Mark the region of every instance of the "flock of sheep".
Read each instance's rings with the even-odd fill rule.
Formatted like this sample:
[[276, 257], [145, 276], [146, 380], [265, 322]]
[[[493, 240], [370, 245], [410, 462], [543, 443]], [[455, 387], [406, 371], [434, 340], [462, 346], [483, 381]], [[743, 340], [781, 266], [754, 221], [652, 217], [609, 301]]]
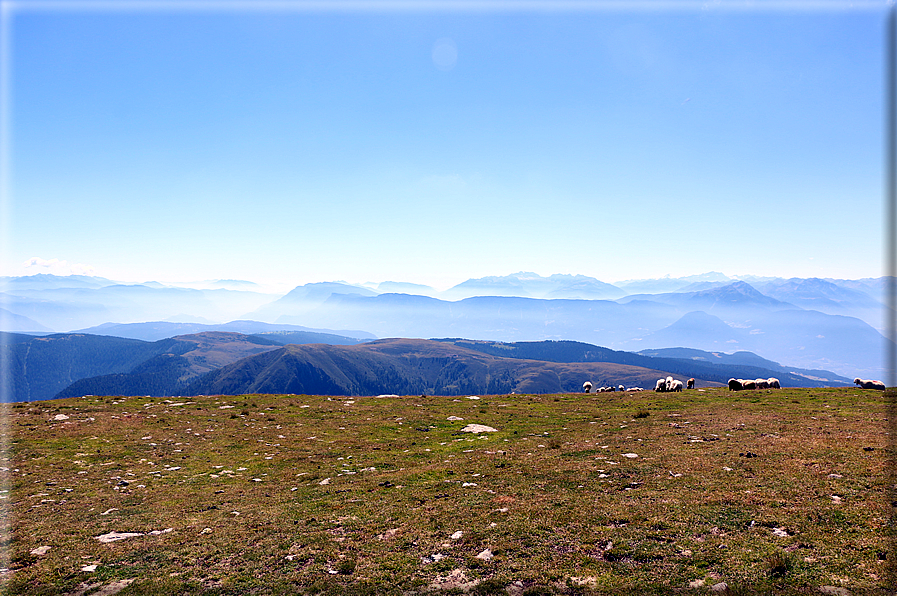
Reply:
[[[683, 381], [675, 380], [670, 376], [663, 379], [658, 379], [654, 390], [660, 392], [670, 392], [672, 391], [681, 392], [683, 388]], [[632, 387], [626, 388], [621, 384], [616, 387], [611, 386], [596, 388], [594, 393], [614, 392], [618, 391], [623, 392], [630, 392], [643, 391], [644, 389], [640, 387]], [[591, 393], [593, 386], [591, 382], [587, 381], [583, 384], [583, 393]], [[692, 378], [687, 381], [687, 389], [694, 389], [696, 379]]]
[[777, 378], [771, 377], [767, 379], [760, 378], [751, 380], [739, 379], [730, 378], [728, 382], [728, 388], [731, 391], [762, 389], [777, 389], [781, 388], [780, 382]]
[[[730, 378], [728, 382], [729, 391], [764, 389], [780, 389], [781, 385], [779, 379], [771, 377], [767, 379], [760, 378], [751, 380]], [[656, 392], [680, 392], [684, 389], [682, 381], [675, 379], [671, 376], [657, 380], [654, 390]], [[885, 384], [881, 381], [856, 378], [853, 382], [863, 389], [885, 390]], [[622, 384], [617, 387], [611, 386], [596, 388], [595, 393], [622, 391], [643, 391], [642, 387], [632, 387], [627, 389]], [[583, 385], [583, 393], [591, 393], [593, 385], [587, 380]], [[693, 390], [695, 386], [695, 378], [689, 378], [685, 387]]]
[[[621, 384], [615, 387], [610, 386], [595, 388], [595, 393], [614, 392], [618, 391], [621, 392], [632, 392], [645, 390], [640, 387], [631, 387], [627, 388]], [[591, 393], [593, 386], [591, 382], [587, 381], [583, 384], [583, 389], [584, 393]]]

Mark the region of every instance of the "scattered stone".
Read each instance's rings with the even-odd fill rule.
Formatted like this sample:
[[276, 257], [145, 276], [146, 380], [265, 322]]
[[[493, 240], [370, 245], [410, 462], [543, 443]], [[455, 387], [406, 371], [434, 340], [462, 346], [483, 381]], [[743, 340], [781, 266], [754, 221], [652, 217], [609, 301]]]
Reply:
[[622, 457], [630, 458], [631, 459], [640, 457], [637, 454], [633, 453], [625, 453], [621, 455], [623, 456]]
[[487, 561], [491, 560], [494, 556], [494, 555], [490, 549], [486, 549], [481, 552], [474, 557], [477, 559]]
[[476, 434], [484, 432], [499, 432], [494, 428], [489, 426], [478, 424], [469, 424], [459, 431], [464, 432], [472, 433]]
[[159, 535], [172, 532], [174, 528], [167, 528], [163, 530], [154, 530], [148, 533], [151, 535]]
[[479, 579], [469, 580], [461, 569], [455, 569], [447, 576], [439, 576], [428, 586], [432, 590], [459, 590], [463, 592], [467, 592], [477, 586], [480, 581]]
[[835, 473], [831, 473], [827, 475], [829, 476], [827, 477], [837, 479], [843, 478], [844, 477], [840, 474]]
[[456, 416], [452, 415], [454, 416], [450, 416], [446, 419], [449, 421], [463, 421], [464, 419], [460, 417]]
[[692, 589], [694, 589], [702, 587], [705, 585], [705, 580], [701, 579], [696, 579], [698, 580], [693, 580], [689, 582], [688, 587]]
[[317, 484], [321, 485], [326, 485], [330, 484], [331, 478], [330, 479], [329, 477], [322, 480]]
[[214, 531], [211, 528], [207, 527], [200, 532], [200, 534], [210, 534]]
[[398, 528], [393, 528], [395, 529], [390, 529], [383, 533], [378, 535], [377, 538], [380, 540], [389, 540], [393, 538], [398, 533]]
[[831, 596], [851, 596], [851, 592], [843, 587], [829, 586], [823, 586], [819, 588], [819, 592]]
[[477, 396], [467, 396], [466, 398], [470, 400], [478, 400], [481, 398]]
[[54, 416], [53, 420], [56, 421], [61, 421], [68, 420], [69, 418], [70, 417], [64, 414], [58, 414]]
[[[96, 583], [90, 584], [82, 582], [78, 585], [76, 590], [65, 595], [68, 596], [83, 596], [89, 592], [101, 586], [101, 583]], [[5, 569], [2, 571], [6, 571]]]
[[721, 582], [713, 585], [710, 589], [712, 593], [719, 594], [729, 594], [730, 592], [729, 588], [726, 582]]
[[773, 535], [780, 537], [788, 537], [792, 535], [787, 529], [780, 527], [775, 527], [772, 531]]
[[445, 555], [439, 553], [435, 553], [431, 555], [426, 557], [421, 557], [421, 561], [423, 564], [427, 564], [440, 561], [445, 558]]
[[582, 576], [584, 577], [571, 576], [569, 579], [570, 584], [575, 586], [590, 587], [597, 587], [597, 578], [593, 576]]
[[835, 495], [831, 495], [831, 498], [834, 503], [840, 503], [842, 500], [843, 499], [839, 496]]
[[462, 482], [462, 487], [475, 487], [479, 485], [476, 483], [468, 482], [464, 482], [463, 484]]
[[90, 592], [90, 596], [113, 596], [135, 581], [132, 577], [131, 579], [125, 579], [116, 581], [101, 587], [98, 591]]
[[51, 548], [50, 546], [43, 546], [33, 549], [30, 553], [31, 555], [38, 556], [42, 556], [47, 554]]
[[82, 572], [95, 572], [98, 566], [97, 564], [94, 564], [92, 565], [83, 566], [81, 569]]
[[127, 539], [129, 538], [143, 536], [143, 533], [129, 532], [118, 532], [115, 531], [95, 537], [95, 538], [102, 543], [109, 543]]
[[118, 510], [117, 508], [111, 508], [100, 514], [101, 516], [105, 516], [110, 514], [115, 511], [119, 511]]
[[460, 539], [463, 535], [463, 531], [458, 531], [454, 532], [450, 537], [452, 540], [456, 540]]

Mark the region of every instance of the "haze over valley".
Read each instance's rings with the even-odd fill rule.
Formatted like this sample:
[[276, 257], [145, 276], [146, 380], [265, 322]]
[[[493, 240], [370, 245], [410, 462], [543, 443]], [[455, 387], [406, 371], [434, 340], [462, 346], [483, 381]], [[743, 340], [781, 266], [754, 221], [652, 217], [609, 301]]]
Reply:
[[[885, 344], [882, 278], [853, 280], [744, 277], [736, 279], [717, 273], [610, 284], [582, 275], [518, 274], [469, 280], [443, 291], [418, 284], [394, 282], [359, 284], [328, 282], [303, 284], [282, 295], [260, 292], [251, 282], [206, 283], [205, 287], [187, 288], [156, 283], [124, 284], [97, 277], [40, 275], [2, 279], [0, 322], [4, 336], [4, 354], [20, 372], [14, 394], [26, 400], [81, 393], [168, 394], [288, 389], [250, 373], [257, 358], [275, 358], [280, 371], [303, 366], [320, 370], [318, 386], [296, 376], [291, 392], [451, 392], [520, 391], [541, 392], [577, 390], [590, 375], [613, 384], [650, 385], [658, 373], [674, 370], [716, 385], [737, 374], [734, 369], [701, 369], [699, 365], [755, 366], [754, 376], [792, 375], [782, 381], [790, 386], [843, 385], [856, 377], [881, 378]], [[364, 346], [379, 338], [429, 339], [458, 338], [475, 343], [456, 345], [466, 350], [473, 345], [524, 346], [531, 342], [574, 342], [604, 356], [521, 356], [542, 363], [525, 373], [514, 361], [492, 367], [473, 363], [439, 381], [444, 369], [422, 376]], [[618, 380], [590, 361], [642, 367], [640, 372], [617, 370]], [[404, 359], [417, 352], [434, 353], [435, 346], [401, 343]], [[692, 370], [646, 360], [651, 357], [691, 361]], [[231, 366], [227, 383], [212, 377]], [[310, 345], [300, 352], [282, 350], [290, 344]], [[333, 364], [336, 353], [344, 366]], [[492, 357], [509, 356], [501, 350]]]

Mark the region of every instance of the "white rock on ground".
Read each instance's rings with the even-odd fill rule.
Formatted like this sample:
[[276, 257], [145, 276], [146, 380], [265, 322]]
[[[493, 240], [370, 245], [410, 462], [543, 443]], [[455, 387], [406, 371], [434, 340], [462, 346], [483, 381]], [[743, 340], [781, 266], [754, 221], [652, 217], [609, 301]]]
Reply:
[[452, 415], [454, 416], [450, 416], [446, 419], [449, 421], [463, 421], [464, 419], [460, 417], [456, 416]]
[[487, 561], [491, 560], [494, 556], [494, 555], [490, 549], [486, 549], [481, 552], [474, 557], [477, 559]]
[[841, 587], [831, 586], [823, 586], [819, 588], [819, 592], [831, 596], [851, 596], [851, 592], [845, 588]]
[[129, 532], [118, 532], [114, 531], [99, 536], [93, 537], [102, 543], [109, 543], [127, 539], [129, 538], [143, 536], [143, 533]]
[[389, 540], [393, 538], [398, 532], [398, 528], [394, 528], [388, 530], [382, 534], [380, 534], [376, 537], [380, 540]]
[[455, 569], [447, 576], [441, 576], [436, 578], [429, 586], [431, 590], [453, 590], [457, 589], [466, 592], [472, 589], [478, 585], [480, 580], [477, 579], [469, 580], [461, 569]]
[[51, 546], [41, 546], [30, 551], [30, 554], [36, 556], [42, 556], [51, 550]]
[[467, 432], [476, 434], [484, 432], [499, 432], [494, 428], [486, 425], [476, 424], [469, 424], [463, 428], [462, 428], [460, 432]]
[[457, 540], [461, 538], [463, 535], [463, 531], [460, 531], [460, 530], [453, 533], [450, 538], [453, 540]]

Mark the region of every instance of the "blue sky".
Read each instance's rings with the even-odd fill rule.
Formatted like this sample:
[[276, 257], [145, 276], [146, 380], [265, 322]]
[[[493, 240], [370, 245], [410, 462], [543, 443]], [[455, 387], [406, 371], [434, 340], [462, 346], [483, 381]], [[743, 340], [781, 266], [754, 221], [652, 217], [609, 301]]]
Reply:
[[423, 3], [413, 10], [375, 3], [379, 10], [229, 9], [219, 3], [202, 10], [130, 9], [125, 1], [90, 9], [76, 2], [66, 11], [21, 1], [7, 11], [7, 143], [9, 168], [1, 275], [84, 272], [125, 281], [240, 279], [291, 286], [314, 281], [410, 281], [445, 288], [469, 278], [524, 271], [586, 274], [605, 281], [702, 273], [856, 278], [882, 275], [883, 67], [884, 2], [859, 9], [731, 10], [723, 2], [680, 9], [606, 10], [597, 2], [556, 12], [490, 6], [454, 11]]

